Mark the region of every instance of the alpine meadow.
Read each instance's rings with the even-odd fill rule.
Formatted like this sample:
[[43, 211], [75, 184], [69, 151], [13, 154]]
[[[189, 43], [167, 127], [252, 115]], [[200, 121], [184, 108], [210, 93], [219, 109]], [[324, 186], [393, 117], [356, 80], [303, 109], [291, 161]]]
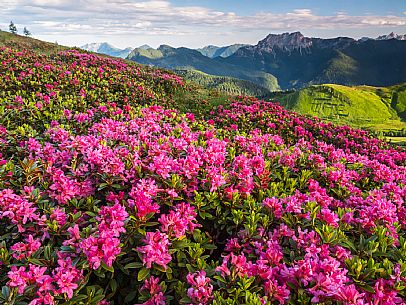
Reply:
[[316, 0], [268, 3], [260, 0], [236, 1], [232, 6], [226, 1], [107, 1], [24, 0], [7, 2], [0, 10], [0, 212], [0, 304], [11, 305], [297, 305], [406, 305], [406, 34], [406, 8], [403, 2], [394, 0], [391, 7], [376, 0], [353, 3]]

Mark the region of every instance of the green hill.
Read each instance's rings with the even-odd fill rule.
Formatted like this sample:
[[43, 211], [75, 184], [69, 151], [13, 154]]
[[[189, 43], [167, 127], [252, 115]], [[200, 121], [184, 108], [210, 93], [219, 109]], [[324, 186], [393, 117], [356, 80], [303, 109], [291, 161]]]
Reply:
[[174, 70], [174, 72], [181, 76], [186, 80], [208, 89], [213, 89], [228, 95], [246, 95], [264, 98], [270, 94], [270, 91], [258, 85], [251, 82], [231, 77], [210, 75], [200, 71], [194, 70], [180, 70]]
[[396, 133], [402, 130], [406, 130], [406, 83], [398, 85], [387, 87], [357, 86], [353, 87], [332, 84], [316, 85], [297, 91], [286, 94], [278, 94], [272, 99], [280, 102], [284, 107], [301, 113], [319, 117], [340, 124], [347, 124], [354, 127], [365, 128], [386, 133]]
[[224, 76], [241, 79], [252, 82], [270, 91], [277, 90], [279, 89], [278, 81], [273, 75], [259, 70], [250, 69], [219, 61], [214, 60], [208, 57], [203, 55], [198, 51], [186, 48], [174, 48], [166, 45], [162, 45], [157, 50], [151, 49], [146, 50], [138, 48], [132, 51], [127, 58], [138, 63], [160, 67], [169, 69], [198, 70], [207, 74], [218, 76]]
[[219, 47], [211, 45], [203, 47], [203, 48], [196, 50], [198, 51], [205, 56], [212, 58], [218, 57], [222, 57], [224, 58], [230, 56], [236, 52], [236, 51], [242, 47], [247, 46], [246, 44], [235, 44], [227, 46]]
[[63, 50], [72, 49], [64, 46], [39, 40], [29, 37], [22, 36], [17, 34], [13, 34], [0, 30], [0, 47], [10, 47], [15, 49], [24, 50], [29, 50], [46, 54], [50, 54], [58, 52]]

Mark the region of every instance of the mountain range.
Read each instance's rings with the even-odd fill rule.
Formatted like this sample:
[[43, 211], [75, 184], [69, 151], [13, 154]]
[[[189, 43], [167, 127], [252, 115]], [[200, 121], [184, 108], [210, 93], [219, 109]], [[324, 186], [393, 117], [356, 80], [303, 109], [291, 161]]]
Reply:
[[212, 45], [206, 46], [202, 48], [196, 50], [199, 52], [203, 55], [212, 58], [221, 57], [225, 58], [230, 56], [236, 52], [236, 51], [242, 47], [249, 46], [246, 44], [233, 44], [233, 45], [221, 47], [216, 46]]
[[189, 70], [195, 72], [183, 74], [186, 78], [196, 76], [204, 83], [208, 84], [215, 79], [217, 84], [219, 77], [230, 77], [234, 87], [235, 79], [247, 81], [270, 91], [281, 89], [297, 89], [316, 84], [331, 83], [346, 85], [360, 85], [387, 86], [406, 81], [406, 35], [400, 35], [393, 33], [380, 36], [374, 39], [368, 38], [355, 39], [346, 37], [340, 37], [328, 39], [306, 37], [298, 31], [293, 33], [270, 34], [255, 45], [237, 44], [222, 47], [210, 45], [199, 49], [192, 49], [184, 47], [176, 48], [164, 44], [155, 49], [147, 45], [133, 49], [129, 47], [124, 49], [116, 48], [107, 43], [94, 43], [85, 45], [81, 48], [91, 51], [124, 58], [143, 64], [176, 70]]
[[220, 57], [212, 58], [202, 55], [199, 51], [182, 47], [177, 49], [167, 45], [162, 45], [157, 49], [134, 49], [126, 58], [139, 63], [161, 67], [174, 70], [196, 70], [210, 75], [231, 77], [249, 81], [271, 91], [279, 89], [279, 86], [275, 77], [269, 73], [259, 70], [254, 70], [249, 67], [244, 67], [223, 61], [225, 58]]
[[393, 39], [402, 40], [406, 40], [406, 34], [402, 35], [399, 35], [393, 32], [391, 32], [391, 33], [387, 35], [383, 35], [376, 38], [376, 40], [386, 40]]
[[120, 49], [113, 46], [108, 43], [104, 42], [102, 43], [91, 43], [81, 46], [81, 50], [82, 49], [93, 52], [98, 53], [104, 54], [116, 57], [125, 58], [127, 57], [129, 53], [134, 49], [130, 47], [124, 49]]
[[[334, 83], [346, 85], [360, 85], [365, 84], [377, 86], [387, 86], [406, 81], [406, 42], [400, 35], [390, 34], [379, 39], [357, 40], [346, 37], [327, 39], [306, 37], [299, 32], [292, 33], [271, 34], [254, 45], [239, 46], [232, 55], [226, 56], [213, 56], [215, 48], [203, 55], [201, 51], [184, 48], [174, 48], [163, 44], [157, 49], [134, 49], [127, 58], [136, 62], [171, 69], [191, 69], [218, 76], [228, 76], [248, 80], [269, 90], [273, 90], [277, 88], [285, 89], [300, 88], [315, 84], [328, 83]], [[268, 79], [272, 79], [271, 87]]]
[[[128, 47], [124, 49], [117, 48], [106, 42], [100, 43], [89, 43], [82, 46], [79, 48], [89, 51], [103, 54], [111, 56], [120, 57], [125, 58], [135, 48], [131, 47]], [[221, 57], [225, 58], [230, 56], [234, 54], [237, 50], [243, 47], [249, 46], [249, 44], [231, 44], [233, 45], [221, 46], [209, 45], [201, 48], [195, 49], [203, 55], [212, 58]], [[371, 40], [390, 40], [388, 39], [406, 40], [406, 34], [402, 35], [399, 35], [393, 32], [390, 33], [390, 34], [378, 36], [377, 38], [364, 37], [360, 39], [360, 41]], [[137, 48], [142, 49], [153, 49], [148, 45], [145, 44]]]

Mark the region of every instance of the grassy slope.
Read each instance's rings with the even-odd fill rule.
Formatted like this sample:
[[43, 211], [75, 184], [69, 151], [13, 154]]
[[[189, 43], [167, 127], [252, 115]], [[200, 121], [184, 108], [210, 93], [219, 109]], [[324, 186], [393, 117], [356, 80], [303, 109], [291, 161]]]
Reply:
[[175, 70], [175, 72], [183, 77], [187, 81], [189, 81], [208, 89], [214, 89], [225, 94], [234, 95], [246, 95], [260, 97], [265, 97], [269, 95], [270, 91], [262, 87], [251, 82], [231, 77], [210, 75], [200, 71], [196, 70]]
[[339, 85], [328, 84], [308, 87], [299, 91], [280, 96], [275, 99], [287, 108], [294, 110], [300, 113], [316, 116], [341, 124], [348, 124], [355, 127], [371, 129], [375, 131], [381, 131], [400, 130], [406, 127], [405, 117], [406, 103], [406, 84], [388, 87], [379, 87], [363, 86], [351, 87]]
[[[192, 82], [188, 85], [186, 90], [178, 90], [173, 98], [176, 102], [176, 107], [181, 111], [186, 112], [186, 111], [203, 114], [207, 112], [215, 105], [228, 103], [231, 99], [229, 95], [222, 93], [215, 89], [207, 89]], [[55, 54], [61, 51], [73, 49], [69, 47], [58, 45], [54, 43], [46, 42], [29, 37], [13, 34], [0, 30], [0, 47], [10, 47], [17, 50], [30, 50], [44, 54]], [[139, 66], [140, 64], [130, 60], [125, 60], [127, 64]], [[147, 71], [156, 70], [153, 67], [144, 66], [142, 70]], [[111, 58], [111, 56], [102, 54], [97, 54], [98, 56]], [[94, 53], [80, 49], [79, 50], [83, 53]], [[163, 69], [158, 69], [172, 74], [173, 72]]]
[[203, 55], [198, 51], [185, 48], [174, 48], [167, 46], [162, 46], [156, 50], [144, 50], [136, 49], [131, 52], [127, 58], [141, 64], [152, 65], [159, 67], [170, 69], [181, 69], [198, 70], [207, 74], [219, 76], [223, 76], [237, 78], [252, 82], [271, 91], [279, 89], [278, 80], [272, 75], [268, 73], [250, 68], [248, 69], [243, 67], [230, 64], [212, 59]]
[[0, 47], [4, 47], [4, 46], [13, 48], [21, 50], [26, 49], [32, 50], [40, 53], [51, 54], [56, 53], [64, 50], [73, 49], [53, 43], [46, 42], [32, 38], [23, 36], [17, 34], [13, 34], [0, 30]]
[[[326, 100], [328, 93], [321, 92], [318, 88], [323, 86], [314, 86], [293, 93], [277, 95], [275, 99], [288, 108], [303, 113], [326, 118], [336, 123], [343, 124], [348, 124], [355, 127], [368, 128], [377, 131], [400, 130], [406, 128], [406, 123], [402, 120], [406, 120], [406, 84], [383, 88], [365, 86], [351, 87], [336, 85], [327, 85], [323, 87], [332, 88], [334, 92], [342, 94], [338, 97], [330, 96], [330, 102]], [[176, 93], [175, 99], [179, 110], [200, 113], [208, 111], [213, 105], [229, 103], [230, 97], [214, 89], [207, 89], [200, 85], [191, 82], [188, 90]], [[14, 35], [0, 30], [0, 46], [8, 46], [17, 49], [28, 49], [47, 54], [52, 54], [70, 48], [18, 35]]]

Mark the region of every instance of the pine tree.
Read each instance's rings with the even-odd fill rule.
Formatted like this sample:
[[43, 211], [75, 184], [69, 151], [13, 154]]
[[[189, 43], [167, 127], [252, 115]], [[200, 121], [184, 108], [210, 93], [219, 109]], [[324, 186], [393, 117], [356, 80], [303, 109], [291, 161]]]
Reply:
[[14, 34], [18, 33], [17, 32], [17, 29], [13, 22], [14, 21], [11, 21], [9, 27], [9, 31]]
[[31, 33], [25, 26], [23, 31], [24, 35], [28, 37], [29, 36], [31, 36]]

